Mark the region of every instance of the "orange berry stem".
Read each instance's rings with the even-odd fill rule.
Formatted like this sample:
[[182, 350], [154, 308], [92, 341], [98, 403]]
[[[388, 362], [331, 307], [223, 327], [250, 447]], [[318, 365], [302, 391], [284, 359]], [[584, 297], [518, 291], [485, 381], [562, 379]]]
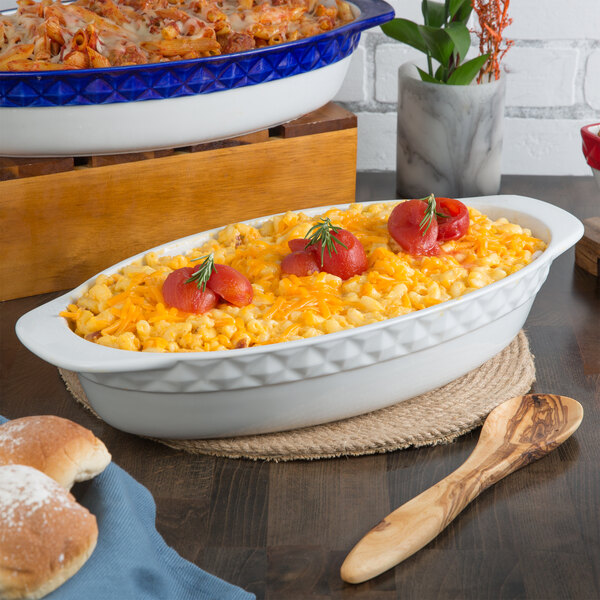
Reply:
[[514, 42], [503, 38], [504, 29], [512, 23], [512, 19], [508, 17], [508, 11], [510, 0], [472, 0], [472, 7], [478, 18], [480, 28], [474, 31], [479, 38], [479, 49], [481, 54], [489, 54], [489, 59], [481, 70], [477, 78], [477, 83], [481, 83], [487, 75], [489, 81], [493, 77], [496, 81], [500, 76], [500, 64], [505, 54]]

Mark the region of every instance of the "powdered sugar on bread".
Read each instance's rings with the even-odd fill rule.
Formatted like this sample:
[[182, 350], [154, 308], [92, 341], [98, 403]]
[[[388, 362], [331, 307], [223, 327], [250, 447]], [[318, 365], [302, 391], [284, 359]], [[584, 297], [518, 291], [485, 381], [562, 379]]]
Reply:
[[63, 493], [65, 490], [54, 481], [37, 470], [33, 468], [21, 465], [11, 465], [0, 468], [0, 521], [3, 527], [23, 527], [34, 514], [45, 506], [52, 504], [55, 510], [73, 505], [72, 495]]
[[18, 433], [27, 427], [27, 421], [18, 418], [17, 420], [8, 422], [0, 426], [0, 447], [14, 447], [18, 446], [22, 443], [24, 438]]
[[96, 544], [98, 531], [95, 517], [85, 508], [77, 503], [72, 495], [52, 479], [34, 468], [23, 465], [0, 465], [0, 597], [7, 600], [24, 598], [33, 599], [41, 598], [62, 584], [82, 566], [91, 554]]

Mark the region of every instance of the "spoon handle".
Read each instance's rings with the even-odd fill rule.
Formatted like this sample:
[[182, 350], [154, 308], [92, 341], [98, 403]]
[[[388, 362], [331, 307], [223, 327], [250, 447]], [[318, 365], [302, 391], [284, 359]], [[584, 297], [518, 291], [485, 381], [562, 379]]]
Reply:
[[341, 567], [341, 578], [350, 583], [360, 583], [376, 576], [393, 567], [423, 547], [433, 539], [475, 498], [484, 490], [522, 465], [512, 463], [496, 464], [494, 469], [488, 469], [479, 461], [474, 465], [473, 454], [463, 465], [445, 478], [392, 512], [362, 538], [350, 552]]

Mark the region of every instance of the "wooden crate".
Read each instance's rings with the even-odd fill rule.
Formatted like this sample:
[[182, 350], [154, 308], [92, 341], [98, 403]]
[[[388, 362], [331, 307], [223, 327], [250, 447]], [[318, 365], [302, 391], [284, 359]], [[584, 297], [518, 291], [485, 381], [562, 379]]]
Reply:
[[0, 301], [73, 287], [99, 271], [127, 257], [168, 241], [225, 224], [284, 211], [354, 201], [355, 192], [357, 128], [355, 115], [334, 104], [329, 105], [283, 126], [242, 137], [193, 147], [149, 153], [79, 158], [41, 159], [0, 158], [0, 257]]

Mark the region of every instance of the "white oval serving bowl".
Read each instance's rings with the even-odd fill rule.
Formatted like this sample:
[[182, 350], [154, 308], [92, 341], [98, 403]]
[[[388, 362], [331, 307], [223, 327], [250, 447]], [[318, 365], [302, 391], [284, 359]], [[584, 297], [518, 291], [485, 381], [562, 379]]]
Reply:
[[[506, 347], [520, 330], [554, 259], [578, 241], [584, 230], [579, 220], [563, 210], [538, 200], [517, 196], [494, 196], [464, 200], [493, 219], [504, 217], [527, 228], [549, 245], [543, 254], [518, 272], [459, 298], [381, 322], [308, 339], [227, 351], [159, 354], [128, 351], [104, 347], [85, 340], [73, 333], [59, 313], [83, 294], [96, 278], [20, 317], [15, 332], [23, 344], [41, 358], [58, 367], [77, 372], [92, 408], [110, 425], [132, 433], [163, 438], [203, 438], [245, 435], [292, 429], [342, 419], [382, 408], [437, 388], [474, 369]], [[162, 245], [152, 251], [169, 255], [188, 252], [221, 228]], [[145, 251], [102, 272], [108, 275], [145, 256]], [[315, 216], [332, 207], [322, 207], [301, 212]], [[265, 219], [255, 219], [247, 223], [259, 223]]]

